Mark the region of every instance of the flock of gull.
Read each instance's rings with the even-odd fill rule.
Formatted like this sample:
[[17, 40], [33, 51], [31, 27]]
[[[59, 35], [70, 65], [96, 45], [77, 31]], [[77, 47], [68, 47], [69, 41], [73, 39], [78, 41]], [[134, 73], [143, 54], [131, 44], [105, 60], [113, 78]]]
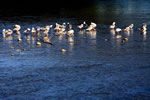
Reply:
[[[26, 37], [26, 41], [30, 41], [31, 39], [31, 37], [36, 37], [37, 40], [36, 43], [37, 46], [41, 46], [43, 44], [41, 43], [46, 43], [51, 45], [55, 45], [51, 42], [52, 35], [51, 31], [54, 31], [55, 35], [58, 36], [66, 36], [66, 40], [67, 39], [71, 42], [73, 42], [74, 33], [75, 33], [73, 28], [72, 25], [73, 24], [67, 23], [60, 24], [56, 23], [55, 25], [47, 25], [43, 27], [38, 26], [30, 28], [26, 28], [25, 30], [21, 30], [21, 25], [15, 24], [17, 25], [13, 25], [11, 29], [2, 29], [2, 32], [3, 38], [9, 39], [11, 40], [13, 34], [17, 35], [17, 41], [20, 42], [22, 41], [21, 35], [25, 36]], [[82, 24], [77, 26], [80, 30], [85, 29], [87, 31], [96, 31], [96, 26], [98, 26], [94, 23], [92, 21], [90, 25], [87, 25], [85, 21]], [[65, 49], [61, 49], [62, 52], [66, 52], [66, 50]], [[15, 47], [11, 47], [12, 50]]]
[[[69, 23], [65, 23], [61, 24], [56, 23], [55, 25], [47, 25], [43, 27], [38, 26], [30, 28], [24, 29], [22, 34], [21, 29], [21, 25], [19, 25], [17, 24], [12, 26], [12, 29], [3, 29], [2, 32], [3, 38], [7, 38], [11, 37], [12, 34], [17, 34], [18, 36], [17, 41], [20, 42], [22, 41], [21, 35], [23, 34], [24, 35], [27, 37], [26, 40], [26, 41], [30, 41], [30, 37], [38, 37], [36, 43], [37, 46], [41, 46], [42, 43], [46, 43], [51, 45], [55, 45], [51, 42], [51, 37], [52, 37], [50, 33], [50, 30], [53, 30], [56, 36], [61, 36], [65, 35], [67, 40], [72, 41], [72, 37], [74, 37], [74, 34], [75, 32], [72, 26], [73, 26], [73, 25]], [[113, 22], [109, 27], [110, 32], [115, 32], [116, 34], [115, 36], [117, 40], [118, 39], [122, 38], [122, 36], [120, 34], [121, 31], [123, 31], [127, 33], [133, 30], [134, 25], [132, 24], [131, 24], [127, 27], [125, 29], [117, 28], [116, 26], [116, 22]], [[84, 21], [83, 23], [77, 26], [76, 26], [80, 31], [83, 30], [87, 31], [88, 32], [95, 32], [96, 30], [97, 24], [93, 22], [89, 23], [91, 24], [89, 25]], [[143, 24], [141, 28], [139, 28], [139, 30], [142, 34], [146, 34], [147, 28], [147, 24]], [[128, 38], [124, 38], [123, 41], [128, 41]], [[66, 50], [65, 49], [61, 49], [62, 52], [66, 52]], [[11, 48], [13, 48], [12, 46]], [[13, 54], [12, 55], [13, 57]]]
[[[134, 24], [130, 24], [130, 25], [123, 29], [119, 28], [116, 28], [116, 22], [113, 22], [112, 25], [109, 26], [110, 32], [110, 33], [114, 33], [115, 34], [116, 32], [116, 37], [115, 35], [116, 39], [118, 39], [122, 38], [122, 34], [121, 36], [120, 33], [122, 31], [125, 33], [131, 33], [129, 32], [133, 31]], [[147, 32], [147, 24], [145, 23], [143, 23], [141, 28], [138, 28], [138, 30], [141, 34], [145, 35]], [[128, 38], [123, 38], [122, 42], [124, 42], [128, 41]]]

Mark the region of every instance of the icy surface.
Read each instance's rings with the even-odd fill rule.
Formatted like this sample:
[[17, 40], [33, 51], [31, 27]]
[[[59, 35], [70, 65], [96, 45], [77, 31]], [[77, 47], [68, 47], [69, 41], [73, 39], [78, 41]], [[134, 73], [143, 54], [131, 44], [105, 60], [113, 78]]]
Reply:
[[[29, 100], [31, 99], [38, 100], [45, 99], [43, 100], [56, 99], [75, 99], [73, 100], [82, 99], [84, 100], [91, 99], [97, 100], [102, 99], [133, 99], [142, 98], [146, 99], [150, 98], [150, 76], [149, 78], [150, 72], [150, 39], [149, 30], [146, 35], [142, 35], [135, 29], [131, 34], [119, 33], [123, 36], [122, 39], [116, 39], [113, 34], [109, 32], [108, 26], [98, 24], [96, 33], [77, 32], [79, 31], [76, 27], [75, 19], [72, 19], [71, 22], [74, 26], [75, 32], [74, 41], [73, 43], [68, 41], [65, 36], [61, 39], [57, 36], [53, 35], [52, 42], [56, 45], [52, 46], [48, 44], [42, 43], [41, 47], [37, 47], [35, 43], [37, 40], [31, 40], [29, 45], [23, 36], [22, 32], [22, 42], [17, 41], [16, 35], [13, 35], [13, 40], [8, 40], [4, 38], [0, 37], [0, 99], [25, 100]], [[35, 25], [27, 23], [22, 26], [22, 28], [31, 27]], [[15, 23], [9, 23], [0, 28], [10, 27]], [[128, 42], [124, 43], [121, 40], [126, 37], [128, 38]], [[63, 54], [61, 51], [62, 47], [68, 51]], [[19, 53], [15, 50], [24, 50], [22, 49], [27, 49]], [[39, 26], [46, 25], [45, 24], [39, 24]], [[15, 49], [11, 49], [12, 45]], [[10, 56], [13, 52], [14, 56]], [[54, 24], [50, 22], [49, 24]]]
[[[17, 42], [17, 35], [14, 34], [12, 40], [9, 40], [2, 37], [2, 34], [0, 34], [0, 100], [149, 100], [150, 98], [150, 41], [149, 20], [150, 16], [149, 11], [149, 2], [148, 0], [143, 3], [138, 0], [131, 2], [131, 0], [120, 0], [122, 1], [126, 1], [123, 6], [118, 6], [118, 3], [113, 2], [112, 9], [109, 8], [109, 4], [107, 9], [105, 7], [106, 6], [105, 2], [97, 8], [96, 12], [91, 11], [93, 15], [86, 16], [84, 17], [94, 16], [97, 18], [91, 17], [87, 21], [87, 18], [85, 19], [88, 23], [92, 21], [96, 22], [97, 24], [96, 32], [88, 33], [84, 31], [80, 31], [76, 26], [82, 23], [85, 20], [78, 18], [68, 18], [34, 17], [30, 16], [18, 17], [11, 18], [10, 20], [6, 18], [0, 20], [0, 32], [4, 28], [8, 29], [8, 27], [12, 29], [12, 25], [16, 24], [20, 24], [22, 26], [21, 30], [23, 42]], [[40, 47], [36, 46], [36, 40], [34, 38], [27, 42], [23, 32], [23, 30], [29, 27], [42, 26], [53, 24], [53, 26], [56, 22], [61, 24], [64, 22], [69, 22], [73, 25], [73, 29], [75, 30], [74, 42], [69, 42], [65, 36], [61, 37], [54, 35], [53, 30], [48, 34], [53, 34], [53, 36], [51, 40], [54, 44], [54, 46], [47, 44], [43, 43]], [[128, 25], [132, 23], [135, 25], [133, 32], [129, 34], [121, 32], [122, 38], [120, 39], [116, 39], [114, 34], [110, 33], [108, 26], [112, 21], [116, 21], [117, 27], [124, 28]], [[141, 27], [142, 23], [148, 23], [148, 29], [147, 34], [140, 34], [137, 28]], [[123, 38], [128, 38], [128, 42], [122, 42]], [[66, 49], [67, 51], [63, 54], [60, 49]], [[21, 54], [15, 50], [22, 50]], [[109, 13], [104, 11], [105, 9], [110, 11]], [[135, 6], [129, 6], [128, 3], [133, 5]], [[11, 49], [12, 46], [15, 49]], [[12, 53], [15, 56], [11, 56]], [[134, 2], [138, 1], [137, 4]], [[90, 10], [86, 9], [88, 11]]]

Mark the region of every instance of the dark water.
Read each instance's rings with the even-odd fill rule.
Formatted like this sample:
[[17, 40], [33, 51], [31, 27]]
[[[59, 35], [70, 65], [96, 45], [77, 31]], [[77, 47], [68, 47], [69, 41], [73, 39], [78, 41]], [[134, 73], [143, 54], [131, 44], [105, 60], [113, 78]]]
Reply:
[[[16, 8], [6, 8], [0, 9], [1, 16], [0, 14], [0, 16], [3, 21], [3, 19], [8, 20], [20, 20], [27, 21], [24, 19], [29, 19], [31, 18], [28, 16], [38, 16], [38, 18], [36, 17], [30, 19], [35, 20], [37, 21], [41, 19], [39, 18], [43, 19], [42, 20], [46, 18], [48, 19], [52, 17], [63, 18], [78, 18], [83, 20], [87, 20], [89, 22], [93, 21], [98, 23], [101, 24], [106, 24], [108, 25], [115, 21], [120, 25], [127, 25], [131, 23], [134, 23], [135, 25], [143, 23], [145, 23], [149, 24], [150, 8], [149, 5], [150, 5], [150, 1], [146, 0], [95, 0], [90, 2], [88, 1], [84, 3], [86, 4], [76, 2], [68, 2], [71, 4], [66, 4], [67, 1], [61, 4], [63, 5], [58, 7], [51, 5], [53, 6], [46, 6], [39, 8], [35, 6], [31, 7], [20, 7], [20, 9]], [[23, 17], [19, 18], [16, 16], [26, 16], [25, 18]], [[40, 17], [44, 17], [45, 18], [42, 18]]]
[[[28, 15], [6, 16], [1, 17], [0, 22], [0, 30], [5, 29], [12, 28], [12, 25], [19, 24], [22, 26], [21, 32], [22, 42], [17, 42], [17, 36], [13, 34], [13, 40], [8, 40], [2, 37], [2, 33], [0, 36], [0, 100], [71, 100], [139, 100], [149, 100], [150, 98], [150, 53], [150, 41], [149, 20], [150, 2], [141, 0], [108, 0], [104, 1], [96, 1], [95, 5], [78, 9], [73, 8], [68, 9], [68, 8], [59, 9], [57, 14], [52, 15], [47, 12], [39, 16]], [[51, 41], [56, 45], [51, 47], [51, 45], [42, 43], [41, 47], [36, 47], [36, 41], [33, 37], [28, 43], [22, 32], [27, 27], [43, 26], [49, 24], [55, 24], [56, 22], [61, 24], [64, 22], [69, 22], [72, 24], [75, 31], [75, 35], [73, 38], [74, 42], [69, 42], [65, 36], [61, 37], [55, 36], [53, 30], [48, 34], [53, 34]], [[135, 25], [133, 32], [128, 33], [121, 32], [122, 39], [116, 39], [114, 34], [109, 31], [108, 26], [115, 20], [118, 27], [124, 28], [128, 25], [132, 23]], [[85, 20], [88, 24], [92, 21], [98, 24], [96, 32], [88, 33], [84, 31], [80, 31], [75, 27]], [[148, 30], [146, 35], [141, 35], [138, 29], [144, 23], [148, 23]], [[124, 43], [122, 41], [123, 38], [128, 38], [128, 42]], [[61, 51], [62, 47], [68, 51], [63, 54]], [[15, 50], [22, 50], [21, 54]], [[13, 45], [14, 49], [10, 49]], [[15, 56], [11, 56], [12, 52]]]

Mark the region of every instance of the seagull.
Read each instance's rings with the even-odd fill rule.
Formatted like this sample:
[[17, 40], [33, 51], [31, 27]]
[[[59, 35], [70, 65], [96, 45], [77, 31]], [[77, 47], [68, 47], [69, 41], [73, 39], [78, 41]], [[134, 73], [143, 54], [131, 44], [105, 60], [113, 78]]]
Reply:
[[118, 33], [122, 31], [122, 29], [120, 28], [116, 28], [116, 32]]
[[13, 28], [14, 31], [19, 31], [21, 28], [21, 26], [17, 24], [13, 26], [14, 30]]
[[91, 27], [92, 25], [93, 29], [95, 29], [97, 25], [96, 24], [96, 23], [91, 22]]
[[84, 25], [82, 24], [77, 26], [80, 30], [82, 29]]
[[24, 33], [29, 33], [31, 29], [30, 28], [26, 28], [28, 29], [24, 30]]
[[74, 30], [72, 29], [68, 31], [67, 30], [67, 34], [70, 36], [73, 36], [74, 34]]
[[128, 33], [130, 31], [130, 27], [126, 27], [124, 30], [125, 33]]
[[130, 24], [129, 27], [130, 30], [133, 30], [134, 24]]
[[89, 31], [91, 31], [93, 28], [91, 24], [86, 30]]
[[112, 25], [109, 26], [110, 29], [114, 29], [115, 27], [116, 22], [113, 22]]

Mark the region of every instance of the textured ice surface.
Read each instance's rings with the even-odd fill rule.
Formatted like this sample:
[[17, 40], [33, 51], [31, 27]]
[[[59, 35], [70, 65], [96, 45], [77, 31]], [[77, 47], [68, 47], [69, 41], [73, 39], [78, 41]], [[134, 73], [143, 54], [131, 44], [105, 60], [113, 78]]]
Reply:
[[[28, 27], [32, 28], [38, 25], [43, 26], [49, 24], [68, 22], [72, 24], [75, 31], [74, 42], [70, 43], [65, 37], [60, 37], [53, 35], [52, 41], [54, 44], [54, 46], [47, 44], [42, 43], [41, 47], [36, 46], [36, 41], [32, 40], [28, 44], [23, 34], [22, 36], [23, 42], [17, 42], [16, 34], [13, 36], [13, 40], [7, 40], [3, 38], [1, 33], [0, 36], [0, 100], [69, 100], [127, 100], [125, 99], [132, 100], [150, 100], [150, 35], [149, 26], [148, 27], [148, 31], [146, 35], [143, 35], [138, 32], [138, 28], [141, 27], [141, 23], [146, 23], [149, 25], [149, 4], [148, 0], [143, 3], [142, 4], [142, 0], [138, 0], [133, 2], [130, 0], [126, 0], [123, 6], [118, 6], [118, 4], [114, 2], [113, 3], [112, 9], [108, 8], [111, 6], [104, 4], [99, 6], [98, 10], [89, 12], [86, 14], [93, 14], [85, 17], [96, 16], [88, 19], [86, 19], [88, 23], [93, 20], [97, 23], [103, 23], [97, 25], [97, 29], [96, 33], [86, 33], [78, 30], [76, 26], [82, 23], [84, 19], [76, 18], [67, 18], [31, 17], [33, 16], [25, 17], [18, 17], [11, 19], [0, 20], [0, 31], [4, 28], [12, 28], [12, 25], [16, 24], [20, 24], [22, 27], [22, 31]], [[125, 28], [128, 24], [135, 23], [134, 31], [129, 34], [122, 33], [121, 31], [122, 39], [115, 39], [115, 35], [110, 33], [107, 24], [111, 24], [113, 20], [117, 22], [117, 27]], [[121, 40], [126, 37], [128, 41], [124, 43]], [[62, 48], [68, 50], [64, 53], [60, 52]], [[20, 50], [27, 49], [19, 53], [15, 50]], [[15, 49], [9, 49], [12, 45]], [[127, 5], [128, 3], [134, 5], [134, 6]], [[14, 56], [10, 56], [13, 52]], [[85, 10], [90, 11], [89, 8]]]
[[[117, 40], [109, 31], [106, 26], [98, 24], [97, 31], [96, 33], [92, 33], [78, 32], [75, 22], [73, 22], [77, 20], [73, 19], [71, 21], [74, 25], [75, 32], [74, 41], [73, 43], [68, 42], [64, 36], [61, 40], [60, 38], [54, 35], [52, 41], [55, 45], [53, 46], [43, 43], [41, 47], [36, 47], [35, 40], [31, 40], [29, 45], [25, 40], [23, 36], [22, 37], [24, 40], [21, 42], [17, 42], [14, 34], [13, 40], [9, 40], [3, 39], [1, 34], [0, 41], [0, 99], [23, 100], [27, 100], [33, 99], [37, 100], [62, 99], [75, 99], [73, 100], [81, 99], [85, 100], [90, 99], [98, 100], [101, 99], [136, 99], [140, 98], [145, 99], [150, 99], [150, 77], [149, 79], [150, 71], [150, 36], [148, 31], [147, 36], [142, 35], [136, 30], [129, 35], [122, 32], [121, 35], [128, 38], [128, 42], [122, 44], [121, 39]], [[21, 27], [24, 29], [26, 27], [32, 27], [33, 24], [28, 23]], [[18, 48], [20, 50], [26, 49], [27, 50], [20, 53], [17, 52]], [[9, 27], [12, 25], [9, 23], [4, 26], [0, 28]], [[67, 52], [63, 53], [61, 51], [62, 48], [66, 48]], [[15, 49], [9, 49], [12, 45]], [[11, 56], [12, 52], [16, 56]], [[46, 24], [40, 24], [41, 26]]]

